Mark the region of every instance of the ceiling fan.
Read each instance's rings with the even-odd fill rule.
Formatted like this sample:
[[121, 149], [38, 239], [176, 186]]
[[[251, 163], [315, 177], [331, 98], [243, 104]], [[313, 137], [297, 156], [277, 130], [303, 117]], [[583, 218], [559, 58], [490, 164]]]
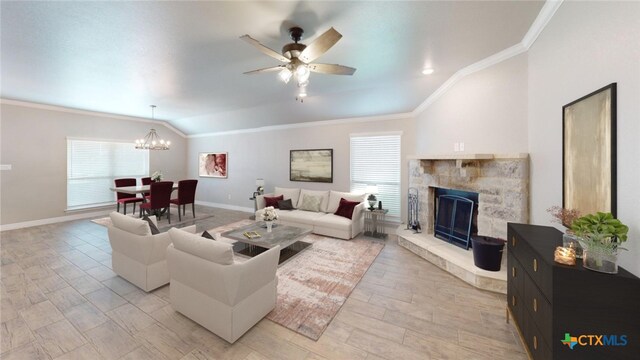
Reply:
[[239, 38], [254, 46], [260, 51], [267, 55], [284, 63], [276, 66], [246, 72], [243, 74], [253, 74], [267, 72], [279, 71], [279, 78], [287, 84], [293, 77], [295, 79], [299, 88], [299, 92], [296, 99], [301, 101], [307, 96], [306, 88], [309, 83], [310, 72], [339, 75], [353, 75], [356, 70], [355, 68], [334, 64], [329, 64], [311, 63], [316, 59], [326, 52], [342, 38], [342, 35], [332, 27], [310, 44], [306, 45], [299, 42], [304, 32], [302, 28], [298, 27], [291, 27], [289, 31], [291, 38], [294, 42], [285, 45], [282, 49], [282, 54], [265, 46], [248, 35], [244, 35]]

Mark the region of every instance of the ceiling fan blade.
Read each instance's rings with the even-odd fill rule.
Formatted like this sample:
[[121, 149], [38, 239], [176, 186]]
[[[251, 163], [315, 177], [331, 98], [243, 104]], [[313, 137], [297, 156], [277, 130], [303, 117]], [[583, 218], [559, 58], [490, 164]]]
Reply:
[[280, 65], [272, 67], [258, 69], [242, 73], [245, 74], [254, 74], [258, 73], [269, 72], [278, 71], [286, 67], [286, 65]]
[[320, 36], [314, 41], [305, 48], [302, 52], [298, 58], [305, 63], [309, 63], [316, 59], [323, 54], [342, 38], [342, 35], [332, 27]]
[[244, 35], [239, 38], [241, 39], [257, 48], [257, 49], [265, 54], [278, 60], [282, 62], [289, 63], [290, 59], [287, 58], [281, 54], [263, 45], [258, 41], [254, 39], [248, 35]]
[[308, 65], [308, 69], [313, 72], [328, 74], [341, 75], [353, 75], [357, 69], [354, 68], [336, 64], [318, 64], [314, 63]]

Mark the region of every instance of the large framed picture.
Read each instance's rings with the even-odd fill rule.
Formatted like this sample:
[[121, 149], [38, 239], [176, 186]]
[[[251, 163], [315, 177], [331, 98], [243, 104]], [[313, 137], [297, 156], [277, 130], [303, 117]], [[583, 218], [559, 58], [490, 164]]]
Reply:
[[225, 151], [224, 153], [199, 153], [199, 176], [202, 177], [227, 178], [227, 167], [228, 155]]
[[290, 150], [290, 181], [318, 182], [333, 183], [333, 149], [312, 149], [310, 150]]
[[597, 212], [610, 212], [616, 217], [616, 83], [612, 83], [563, 107], [563, 208], [578, 210], [582, 216]]

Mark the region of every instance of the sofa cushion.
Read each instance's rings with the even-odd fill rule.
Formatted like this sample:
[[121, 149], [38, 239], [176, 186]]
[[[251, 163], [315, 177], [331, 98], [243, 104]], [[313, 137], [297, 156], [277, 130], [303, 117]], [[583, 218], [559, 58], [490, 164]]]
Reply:
[[294, 223], [313, 226], [315, 221], [326, 214], [319, 212], [315, 212], [300, 210], [293, 210], [291, 211], [283, 211], [279, 212], [279, 221]]
[[137, 235], [142, 236], [152, 235], [148, 222], [144, 220], [135, 218], [121, 214], [117, 212], [111, 212], [110, 215], [111, 220], [114, 226], [115, 227], [127, 232]]
[[283, 195], [284, 199], [284, 200], [289, 199], [291, 199], [294, 207], [297, 207], [297, 204], [299, 200], [300, 193], [300, 189], [298, 188], [285, 188], [275, 187], [274, 192], [275, 195]]
[[365, 200], [365, 194], [359, 193], [350, 193], [346, 192], [330, 191], [327, 212], [332, 213], [336, 212], [340, 204], [340, 200], [343, 199], [351, 201], [362, 202]]
[[325, 214], [319, 218], [315, 220], [314, 224], [314, 228], [322, 227], [323, 228], [329, 228], [338, 230], [343, 231], [350, 231], [353, 223], [352, 220], [348, 219], [344, 217], [333, 214]]
[[340, 200], [340, 204], [338, 208], [335, 213], [335, 215], [340, 216], [347, 218], [351, 220], [353, 215], [354, 209], [360, 202], [356, 201], [350, 201], [343, 198]]
[[281, 200], [283, 200], [283, 195], [278, 195], [280, 196], [270, 197], [264, 196], [265, 203], [265, 207], [269, 207], [271, 206], [275, 208], [279, 208], [278, 206], [278, 202]]
[[221, 265], [230, 265], [234, 263], [233, 254], [233, 245], [218, 241], [213, 241], [194, 234], [188, 233], [182, 230], [175, 228], [173, 228], [168, 231], [175, 248], [182, 251]]
[[314, 191], [310, 190], [302, 189], [300, 193], [300, 197], [296, 206], [296, 208], [301, 208], [301, 205], [304, 198], [304, 195], [319, 196], [321, 198], [319, 211], [326, 212], [327, 212], [328, 203], [329, 195], [329, 191]]
[[322, 196], [315, 196], [307, 194], [303, 194], [301, 202], [300, 201], [298, 205], [298, 209], [303, 210], [315, 212], [321, 212]]
[[292, 210], [294, 209], [291, 198], [286, 200], [282, 200], [278, 201], [278, 205], [277, 207], [281, 210]]

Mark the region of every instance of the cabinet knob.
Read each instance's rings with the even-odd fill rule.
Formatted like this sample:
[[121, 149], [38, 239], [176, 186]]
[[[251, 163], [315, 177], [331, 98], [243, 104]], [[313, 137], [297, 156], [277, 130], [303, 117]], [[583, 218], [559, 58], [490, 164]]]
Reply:
[[516, 268], [514, 267], [512, 267], [512, 277], [515, 278], [516, 276]]
[[516, 247], [514, 246], [516, 246], [516, 240], [515, 236], [512, 236], [512, 246]]
[[537, 263], [537, 259], [534, 258], [533, 261], [533, 268], [534, 272], [537, 272], [538, 267]]
[[535, 350], [537, 350], [538, 345], [537, 338], [534, 334], [533, 339], [533, 345]]
[[516, 304], [516, 299], [515, 295], [512, 295], [512, 306], [515, 306]]
[[534, 312], [537, 312], [537, 299], [535, 298], [533, 298], [533, 308]]

